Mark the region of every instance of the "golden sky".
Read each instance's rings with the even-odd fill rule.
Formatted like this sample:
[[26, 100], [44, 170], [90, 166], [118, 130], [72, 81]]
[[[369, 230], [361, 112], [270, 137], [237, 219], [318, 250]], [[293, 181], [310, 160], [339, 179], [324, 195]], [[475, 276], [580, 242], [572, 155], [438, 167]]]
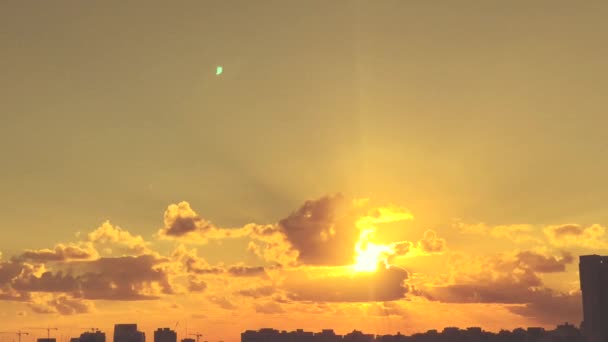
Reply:
[[[605, 129], [608, 124], [605, 90], [608, 86], [608, 4], [604, 1], [463, 1], [455, 2], [401, 1], [64, 1], [44, 2], [0, 1], [0, 218], [0, 331], [36, 326], [58, 326], [56, 336], [65, 339], [95, 325], [110, 334], [113, 323], [138, 323], [149, 336], [156, 327], [177, 327], [179, 334], [201, 331], [209, 341], [237, 342], [241, 330], [265, 327], [318, 330], [332, 327], [342, 334], [356, 328], [371, 333], [407, 333], [448, 326], [481, 326], [490, 330], [528, 326], [548, 326], [581, 320], [577, 259], [580, 254], [607, 254], [608, 188]], [[47, 332], [35, 329], [26, 342]], [[0, 335], [0, 342], [14, 341], [13, 335]]]

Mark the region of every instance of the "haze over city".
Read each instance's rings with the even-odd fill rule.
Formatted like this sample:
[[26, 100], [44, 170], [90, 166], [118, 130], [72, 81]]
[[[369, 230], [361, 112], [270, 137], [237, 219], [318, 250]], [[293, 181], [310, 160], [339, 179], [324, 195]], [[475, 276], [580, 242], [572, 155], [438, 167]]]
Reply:
[[432, 329], [477, 327], [486, 331], [534, 327], [550, 330], [567, 322], [578, 329], [583, 319], [579, 256], [608, 255], [608, 165], [607, 152], [608, 26], [607, 1], [467, 1], [441, 2], [389, 0], [281, 1], [4, 1], [0, 3], [0, 333], [0, 342], [17, 342], [17, 331], [27, 331], [21, 342], [52, 336], [64, 342], [94, 328], [108, 333], [108, 342], [116, 324], [136, 324], [151, 342], [155, 329], [169, 327], [183, 339], [200, 332], [208, 342], [238, 342], [243, 331], [263, 329], [320, 331], [331, 328], [341, 335], [357, 330], [376, 335], [425, 332]]

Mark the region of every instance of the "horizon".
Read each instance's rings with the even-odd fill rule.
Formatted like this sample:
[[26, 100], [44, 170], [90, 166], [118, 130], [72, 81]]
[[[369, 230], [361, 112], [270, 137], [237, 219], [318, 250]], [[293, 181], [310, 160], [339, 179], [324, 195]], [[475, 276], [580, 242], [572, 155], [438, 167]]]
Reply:
[[[582, 300], [579, 255], [608, 255], [608, 141], [605, 137], [608, 124], [608, 47], [608, 1], [491, 2], [472, 0], [431, 4], [427, 1], [306, 0], [92, 1], [62, 0], [46, 1], [0, 0], [0, 215], [0, 331], [13, 331], [23, 327], [58, 327], [65, 332], [90, 326], [110, 332], [113, 322], [136, 320], [147, 335], [160, 326], [201, 332], [217, 342], [247, 329], [269, 326], [282, 330], [332, 328], [343, 333], [352, 327], [372, 333], [426, 331], [442, 325], [480, 327], [488, 331], [534, 326], [550, 329], [565, 322], [581, 325], [584, 301], [591, 342], [603, 342], [606, 313], [591, 304], [603, 296], [603, 285], [587, 277], [587, 298]], [[593, 265], [581, 273], [592, 274], [608, 271]], [[12, 336], [0, 333], [0, 342]]]
[[[402, 334], [400, 330], [392, 333], [376, 334], [358, 330], [354, 328], [350, 331], [338, 332], [331, 328], [325, 328], [314, 331], [303, 328], [298, 328], [291, 330], [282, 330], [269, 327], [261, 327], [253, 329], [247, 329], [239, 333], [239, 338], [242, 334], [249, 333], [257, 333], [267, 330], [271, 330], [280, 333], [307, 333], [320, 334], [329, 331], [333, 332], [338, 336], [343, 336], [352, 333], [361, 333], [365, 335], [372, 335], [376, 337], [389, 336], [410, 336], [422, 334], [437, 333], [441, 334], [451, 329], [458, 329], [463, 332], [478, 328], [483, 333], [497, 334], [501, 332], [508, 332], [512, 333], [516, 330], [542, 329], [547, 332], [552, 331], [560, 327], [573, 327], [579, 329], [578, 325], [568, 322], [565, 322], [555, 325], [554, 329], [547, 329], [540, 327], [519, 327], [511, 329], [500, 329], [496, 331], [486, 330], [480, 327], [461, 327], [449, 326], [421, 331], [417, 331], [407, 334]], [[50, 333], [49, 338], [54, 339], [58, 342], [68, 341], [73, 337], [77, 337], [81, 334], [90, 333], [101, 333], [105, 335], [107, 342], [113, 342], [113, 336], [116, 326], [121, 325], [133, 325], [137, 326], [137, 330], [140, 331], [138, 323], [115, 323], [111, 332], [107, 332], [102, 330], [87, 330], [75, 329], [83, 332], [74, 336], [63, 336], [63, 334], [59, 334], [60, 338]], [[168, 330], [177, 334], [177, 341], [183, 341], [185, 339], [192, 339], [196, 342], [196, 335], [204, 338], [204, 334], [184, 332], [181, 339], [179, 329], [173, 329], [167, 326], [154, 328], [151, 334], [142, 331], [146, 337], [147, 342], [150, 335], [153, 339], [155, 331]], [[28, 337], [34, 340], [47, 337], [36, 337], [36, 335], [30, 334], [22, 336], [21, 341], [26, 342]], [[29, 329], [18, 329], [15, 333], [20, 332], [24, 333]], [[221, 341], [231, 341], [230, 337], [229, 339], [221, 339]], [[37, 329], [44, 329], [42, 328], [31, 328], [28, 330]], [[209, 339], [203, 338], [202, 340], [206, 341]]]

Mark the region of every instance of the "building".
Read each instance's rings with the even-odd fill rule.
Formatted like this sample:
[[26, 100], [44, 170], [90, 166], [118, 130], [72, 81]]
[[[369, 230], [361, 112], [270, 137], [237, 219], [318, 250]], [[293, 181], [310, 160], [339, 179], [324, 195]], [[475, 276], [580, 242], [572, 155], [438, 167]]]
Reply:
[[154, 333], [154, 342], [177, 342], [177, 336], [176, 332], [168, 328], [158, 328]]
[[586, 337], [588, 342], [608, 342], [608, 256], [590, 255], [580, 256], [579, 263], [579, 270], [583, 304], [583, 322], [582, 327], [583, 333]]
[[116, 324], [114, 330], [114, 342], [145, 342], [145, 333], [141, 332], [137, 330], [137, 324]]
[[86, 332], [80, 335], [79, 342], [106, 342], [106, 337], [105, 333], [99, 331], [96, 331], [92, 332]]

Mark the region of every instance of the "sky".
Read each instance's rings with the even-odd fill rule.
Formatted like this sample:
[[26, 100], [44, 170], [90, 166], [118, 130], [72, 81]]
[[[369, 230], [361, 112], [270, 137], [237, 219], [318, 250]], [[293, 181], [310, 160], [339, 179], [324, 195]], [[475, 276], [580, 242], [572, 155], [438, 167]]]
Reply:
[[[0, 331], [51, 326], [60, 342], [94, 326], [111, 335], [113, 323], [138, 323], [151, 340], [155, 327], [176, 328], [180, 338], [199, 331], [210, 341], [238, 341], [242, 330], [264, 328], [351, 331], [355, 328], [371, 333], [409, 333], [448, 326], [479, 326], [491, 330], [581, 322], [578, 255], [607, 253], [608, 188], [605, 129], [608, 121], [605, 91], [608, 87], [608, 4], [603, 1], [456, 1], [175, 1], [4, 1], [0, 2], [0, 218]], [[46, 335], [44, 330], [31, 329], [24, 342]], [[0, 333], [0, 342], [14, 341], [16, 336]]]

